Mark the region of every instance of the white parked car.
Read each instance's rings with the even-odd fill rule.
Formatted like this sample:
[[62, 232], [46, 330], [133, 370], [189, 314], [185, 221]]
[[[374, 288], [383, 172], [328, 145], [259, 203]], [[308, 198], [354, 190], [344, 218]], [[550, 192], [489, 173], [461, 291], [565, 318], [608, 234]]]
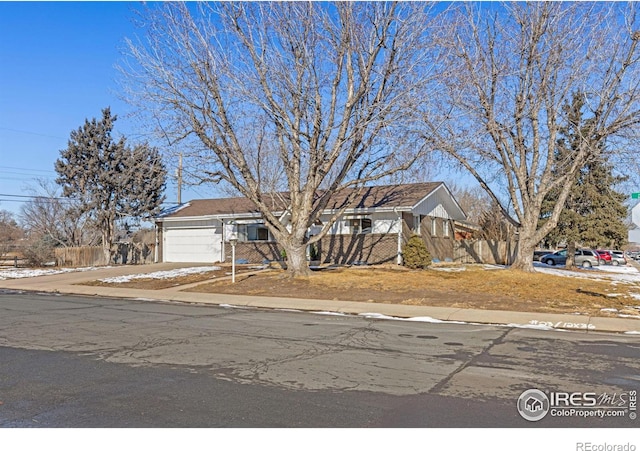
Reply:
[[627, 260], [623, 251], [617, 250], [607, 250], [610, 254], [612, 257], [611, 264], [615, 266], [620, 265], [627, 265]]

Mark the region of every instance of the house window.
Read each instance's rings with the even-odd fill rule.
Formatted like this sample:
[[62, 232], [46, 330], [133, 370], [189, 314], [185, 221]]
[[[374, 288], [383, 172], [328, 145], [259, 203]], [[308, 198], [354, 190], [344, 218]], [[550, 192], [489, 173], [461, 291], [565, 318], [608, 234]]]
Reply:
[[445, 237], [449, 237], [450, 235], [450, 225], [448, 221], [444, 219], [443, 224], [443, 236]]
[[269, 241], [269, 232], [267, 227], [262, 224], [239, 224], [237, 230], [238, 241]]
[[247, 235], [249, 241], [269, 241], [269, 233], [268, 228], [263, 225], [257, 224], [253, 225], [247, 225]]
[[431, 235], [435, 237], [436, 235], [437, 237], [437, 225], [436, 218], [431, 218]]
[[352, 234], [360, 234], [371, 233], [372, 223], [370, 218], [359, 218], [355, 219], [349, 219], [348, 223]]
[[413, 229], [416, 234], [420, 234], [421, 232], [421, 216], [419, 215], [414, 215], [413, 217], [414, 225]]

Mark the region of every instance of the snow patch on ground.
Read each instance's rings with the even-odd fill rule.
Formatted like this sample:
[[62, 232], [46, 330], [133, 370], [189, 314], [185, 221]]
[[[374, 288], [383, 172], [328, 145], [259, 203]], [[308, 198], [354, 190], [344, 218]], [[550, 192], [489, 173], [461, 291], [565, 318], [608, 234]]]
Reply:
[[482, 267], [486, 270], [498, 270], [505, 269], [508, 267], [504, 265], [499, 265], [483, 264]]
[[634, 266], [600, 266], [589, 269], [585, 269], [581, 271], [574, 271], [557, 268], [542, 263], [534, 262], [534, 266], [537, 272], [564, 277], [570, 277], [586, 279], [607, 280], [615, 282], [640, 283], [640, 272]]
[[107, 283], [123, 283], [138, 279], [168, 279], [175, 278], [187, 275], [197, 274], [220, 270], [220, 267], [212, 266], [208, 266], [206, 267], [199, 267], [183, 268], [172, 270], [160, 271], [143, 274], [135, 274], [99, 279], [99, 281]]
[[369, 319], [407, 321], [433, 323], [462, 324], [470, 324], [466, 322], [441, 320], [430, 317], [411, 317], [407, 318], [390, 316], [378, 313], [361, 313], [357, 315]]
[[433, 267], [430, 269], [443, 272], [461, 272], [466, 270], [467, 269], [463, 266], [452, 266], [448, 267]]
[[230, 304], [219, 304], [219, 307], [223, 308], [236, 309], [252, 309], [251, 307], [241, 306]]
[[349, 316], [346, 314], [338, 312], [324, 311], [314, 311], [316, 312], [312, 312], [312, 313], [320, 315], [335, 316]]
[[[0, 270], [0, 280], [15, 279], [36, 277], [40, 276], [53, 275], [74, 272], [83, 272], [97, 270], [97, 267], [85, 267], [83, 268], [70, 268], [48, 269], [30, 269], [26, 268], [12, 269], [4, 269]], [[99, 269], [107, 268], [106, 266]]]

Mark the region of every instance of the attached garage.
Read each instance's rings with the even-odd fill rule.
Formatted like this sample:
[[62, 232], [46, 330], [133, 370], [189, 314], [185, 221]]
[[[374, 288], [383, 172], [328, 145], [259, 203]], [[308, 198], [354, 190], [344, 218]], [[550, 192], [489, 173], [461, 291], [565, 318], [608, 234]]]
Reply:
[[212, 263], [219, 262], [223, 260], [222, 227], [220, 221], [214, 220], [206, 221], [164, 221], [162, 228], [162, 238], [163, 262], [179, 262]]

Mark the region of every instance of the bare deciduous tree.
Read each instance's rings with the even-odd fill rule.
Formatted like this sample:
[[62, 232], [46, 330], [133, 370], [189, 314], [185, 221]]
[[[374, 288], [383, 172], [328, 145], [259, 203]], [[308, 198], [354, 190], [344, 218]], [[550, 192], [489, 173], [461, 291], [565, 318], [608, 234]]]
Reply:
[[78, 200], [69, 198], [61, 198], [59, 186], [45, 180], [36, 180], [37, 187], [32, 188], [31, 193], [33, 197], [21, 207], [20, 219], [21, 223], [32, 239], [36, 238], [44, 238], [53, 245], [66, 247], [87, 245], [91, 246], [99, 243], [100, 235], [91, 222], [86, 214], [82, 214], [78, 204]]
[[454, 181], [447, 181], [447, 186], [450, 190], [456, 200], [465, 213], [469, 221], [478, 225], [485, 214], [485, 213], [492, 209], [491, 199], [483, 189], [478, 186], [470, 187], [464, 187], [460, 186]]
[[[152, 5], [141, 18], [148, 31], [145, 40], [130, 41], [123, 70], [127, 77], [128, 100], [150, 113], [166, 138], [181, 145], [180, 151], [192, 145], [185, 157], [201, 168], [200, 182], [226, 182], [256, 204], [272, 234], [287, 252], [290, 276], [309, 274], [305, 254], [306, 246], [324, 237], [341, 211], [312, 238], [306, 236], [308, 228], [317, 221], [332, 196], [348, 188], [356, 188], [342, 207], [347, 208], [362, 186], [409, 167], [423, 148], [411, 131], [419, 100], [432, 73], [434, 55], [424, 45], [436, 16], [426, 13], [426, 4], [286, 2], [210, 3]], [[286, 188], [285, 218], [274, 215], [273, 188], [281, 184]]]
[[10, 212], [5, 210], [0, 210], [0, 258], [5, 257], [9, 252], [14, 251], [17, 247], [18, 243], [23, 236], [23, 230], [17, 223]]
[[[640, 35], [634, 5], [626, 4], [570, 2], [524, 2], [499, 5], [471, 3], [451, 15], [440, 39], [441, 46], [448, 49], [442, 83], [444, 95], [438, 100], [442, 108], [440, 117], [427, 116], [426, 139], [469, 171], [500, 206], [503, 213], [519, 230], [519, 254], [512, 268], [533, 271], [532, 254], [534, 248], [555, 226], [579, 170], [602, 151], [634, 148], [628, 144], [635, 139], [640, 117], [640, 50], [638, 46]], [[577, 145], [559, 165], [561, 170], [553, 171], [560, 130], [572, 120], [563, 107], [578, 93], [584, 96], [583, 113], [585, 119]], [[539, 226], [538, 221], [544, 197], [553, 189], [558, 191], [557, 201], [547, 221]], [[507, 190], [506, 199], [499, 195], [500, 190]]]

